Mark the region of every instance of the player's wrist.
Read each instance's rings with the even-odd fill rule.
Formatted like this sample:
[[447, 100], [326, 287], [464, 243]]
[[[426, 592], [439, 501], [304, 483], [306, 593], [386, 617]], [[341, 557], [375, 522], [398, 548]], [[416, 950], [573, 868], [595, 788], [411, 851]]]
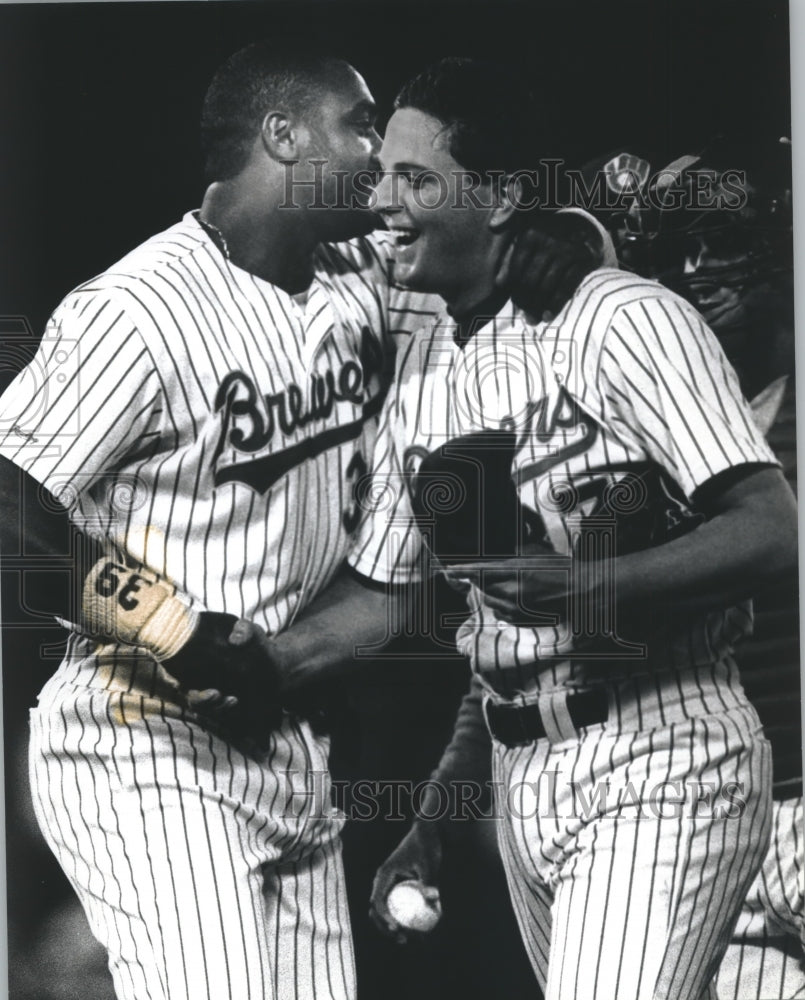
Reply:
[[223, 664], [230, 658], [229, 637], [238, 619], [234, 615], [221, 612], [202, 611], [196, 613], [194, 628], [187, 640], [174, 654], [163, 661], [163, 666], [182, 687], [199, 689], [224, 686], [231, 683], [232, 678], [223, 676]]
[[456, 813], [456, 806], [454, 790], [449, 780], [440, 778], [438, 774], [434, 774], [424, 787], [421, 801], [416, 805], [411, 834], [421, 842], [436, 846], [442, 844], [447, 827]]
[[200, 615], [169, 581], [140, 564], [132, 564], [120, 558], [106, 554], [91, 567], [84, 580], [80, 618], [83, 629], [90, 635], [148, 649], [157, 660], [164, 661], [176, 656], [190, 641], [198, 629]]

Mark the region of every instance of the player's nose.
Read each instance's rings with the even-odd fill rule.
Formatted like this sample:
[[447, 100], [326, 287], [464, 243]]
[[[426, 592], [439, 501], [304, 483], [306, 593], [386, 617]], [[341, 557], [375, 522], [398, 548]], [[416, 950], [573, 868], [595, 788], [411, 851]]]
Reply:
[[372, 169], [379, 169], [379, 162], [378, 155], [382, 146], [382, 138], [375, 127], [372, 127], [370, 132], [371, 148], [371, 159], [374, 165]]
[[375, 182], [370, 200], [370, 208], [374, 211], [383, 214], [397, 212], [402, 209], [399, 199], [399, 185], [397, 181], [397, 175], [393, 172], [384, 172], [380, 171]]

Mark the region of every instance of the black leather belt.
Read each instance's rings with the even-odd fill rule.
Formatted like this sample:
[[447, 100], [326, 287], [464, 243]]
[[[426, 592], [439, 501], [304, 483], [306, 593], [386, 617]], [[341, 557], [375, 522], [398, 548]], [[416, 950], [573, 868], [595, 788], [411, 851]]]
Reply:
[[[486, 716], [490, 732], [495, 739], [508, 747], [523, 746], [547, 736], [538, 704], [521, 705], [514, 703], [497, 703], [486, 701]], [[598, 688], [587, 691], [568, 694], [566, 698], [566, 707], [573, 725], [577, 729], [605, 722], [608, 716], [608, 698], [606, 689]]]

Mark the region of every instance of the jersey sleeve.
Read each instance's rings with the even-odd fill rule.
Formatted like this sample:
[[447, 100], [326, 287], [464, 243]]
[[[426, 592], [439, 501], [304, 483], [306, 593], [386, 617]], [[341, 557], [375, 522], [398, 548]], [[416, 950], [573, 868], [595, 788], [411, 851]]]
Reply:
[[416, 524], [406, 483], [404, 465], [396, 432], [400, 426], [400, 413], [397, 389], [400, 383], [400, 368], [398, 364], [395, 381], [384, 404], [374, 448], [369, 484], [362, 497], [363, 514], [348, 561], [355, 570], [364, 576], [382, 583], [406, 584], [421, 579], [424, 554], [421, 535]]
[[72, 293], [53, 314], [33, 361], [17, 375], [0, 399], [0, 453], [60, 497], [65, 489], [76, 495], [89, 488], [106, 471], [113, 470], [130, 449], [141, 448], [159, 420], [161, 390], [157, 373], [144, 339], [113, 292], [86, 291]]
[[672, 294], [646, 297], [615, 310], [600, 351], [598, 378], [605, 418], [617, 424], [622, 435], [671, 473], [688, 496], [717, 473], [745, 463], [779, 464], [765, 441], [740, 390], [737, 378], [714, 334], [690, 305]]

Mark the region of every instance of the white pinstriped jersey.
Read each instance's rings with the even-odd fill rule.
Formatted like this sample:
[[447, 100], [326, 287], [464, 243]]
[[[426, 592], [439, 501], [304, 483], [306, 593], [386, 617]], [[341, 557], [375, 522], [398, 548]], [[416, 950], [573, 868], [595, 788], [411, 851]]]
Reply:
[[304, 302], [228, 262], [191, 212], [178, 224], [141, 245], [108, 270], [70, 293], [54, 313], [34, 363], [15, 380], [0, 403], [0, 451], [63, 499], [76, 498], [75, 519], [84, 526], [114, 538], [130, 554], [174, 582], [199, 607], [252, 619], [272, 633], [283, 628], [329, 581], [344, 558], [357, 522], [352, 492], [370, 457], [385, 380], [382, 375], [397, 334], [416, 328], [436, 300], [399, 291], [389, 285], [389, 264], [383, 235], [319, 250], [313, 283]]
[[[519, 542], [527, 541], [535, 523], [557, 553], [576, 552], [583, 523], [585, 545], [602, 546], [611, 523], [646, 504], [645, 485], [635, 470], [662, 468], [675, 516], [685, 519], [695, 490], [722, 471], [744, 463], [778, 463], [757, 429], [719, 344], [692, 307], [657, 284], [619, 271], [602, 268], [585, 279], [570, 302], [552, 322], [530, 327], [510, 303], [461, 347], [454, 340], [455, 325], [445, 313], [398, 354], [398, 377], [384, 410], [376, 454], [373, 500], [349, 561], [366, 577], [403, 583], [421, 572], [421, 536], [412, 507], [410, 488], [423, 493], [437, 485], [416, 474], [424, 458], [448, 441], [489, 433], [489, 448], [510, 447], [509, 467], [521, 509], [502, 504], [497, 520], [518, 519]], [[569, 626], [520, 627], [497, 621], [474, 586], [468, 596], [472, 614], [458, 632], [459, 646], [492, 685], [508, 692], [582, 681], [596, 677], [595, 660], [565, 659], [580, 648]], [[652, 669], [715, 662], [752, 623], [747, 606], [716, 613], [682, 632], [677, 625], [652, 643], [647, 656]], [[429, 501], [433, 511], [461, 502], [444, 479]], [[604, 559], [604, 547], [586, 554]], [[603, 676], [614, 678], [611, 662]], [[539, 661], [539, 671], [527, 669]]]

